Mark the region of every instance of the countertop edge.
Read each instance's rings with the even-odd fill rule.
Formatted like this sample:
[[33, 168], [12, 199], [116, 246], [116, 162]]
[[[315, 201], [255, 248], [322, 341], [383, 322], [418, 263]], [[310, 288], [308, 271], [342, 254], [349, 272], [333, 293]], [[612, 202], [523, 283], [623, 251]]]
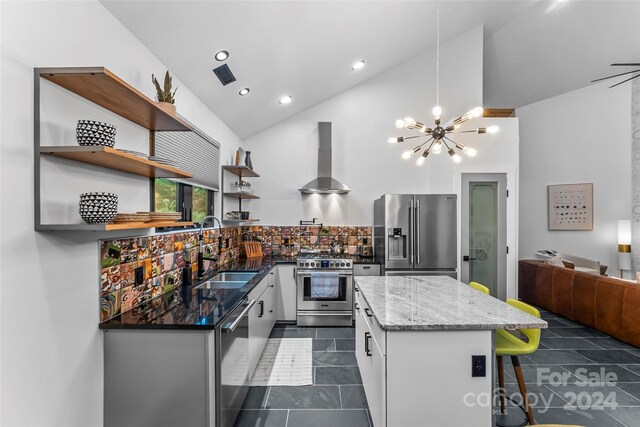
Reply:
[[506, 324], [486, 323], [481, 325], [477, 324], [441, 325], [392, 325], [384, 324], [380, 321], [376, 312], [371, 306], [362, 288], [358, 286], [360, 294], [369, 306], [376, 322], [381, 329], [385, 331], [444, 331], [448, 330], [455, 331], [469, 331], [473, 330], [482, 331], [486, 331], [503, 329], [510, 330], [533, 328], [534, 329], [548, 329], [548, 322], [541, 318], [539, 319], [545, 325], [530, 323]]

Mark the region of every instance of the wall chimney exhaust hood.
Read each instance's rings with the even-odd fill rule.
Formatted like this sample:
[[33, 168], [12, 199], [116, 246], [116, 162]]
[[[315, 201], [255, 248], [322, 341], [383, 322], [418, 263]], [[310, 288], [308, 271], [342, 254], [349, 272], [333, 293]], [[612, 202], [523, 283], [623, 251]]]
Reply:
[[314, 193], [327, 194], [333, 193], [344, 194], [352, 191], [349, 187], [332, 177], [332, 122], [318, 122], [318, 129], [319, 140], [318, 149], [318, 177], [300, 188], [299, 191], [304, 194], [310, 194]]

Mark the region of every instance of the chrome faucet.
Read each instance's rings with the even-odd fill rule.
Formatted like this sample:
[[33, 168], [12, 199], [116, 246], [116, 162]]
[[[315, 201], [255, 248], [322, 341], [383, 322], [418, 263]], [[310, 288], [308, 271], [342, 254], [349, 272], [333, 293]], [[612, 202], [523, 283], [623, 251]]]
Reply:
[[204, 257], [204, 226], [207, 220], [212, 220], [215, 228], [215, 222], [218, 221], [218, 229], [220, 230], [218, 236], [218, 257], [221, 251], [222, 245], [222, 237], [221, 233], [222, 227], [220, 222], [218, 218], [214, 216], [210, 215], [203, 218], [200, 224], [200, 227], [198, 235], [199, 244], [198, 255], [198, 273], [197, 271], [198, 278], [202, 278], [204, 274], [204, 261], [212, 261], [216, 262], [220, 259], [217, 257]]

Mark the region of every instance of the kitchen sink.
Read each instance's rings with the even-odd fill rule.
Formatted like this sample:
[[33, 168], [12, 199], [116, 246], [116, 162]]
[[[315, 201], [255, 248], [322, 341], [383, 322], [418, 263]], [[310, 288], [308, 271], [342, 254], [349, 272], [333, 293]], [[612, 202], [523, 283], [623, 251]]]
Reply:
[[244, 281], [231, 281], [213, 280], [209, 280], [195, 287], [195, 289], [237, 289], [241, 288], [247, 284], [248, 280]]
[[238, 281], [242, 281], [247, 282], [258, 274], [255, 272], [223, 272], [213, 277], [210, 281], [223, 281], [227, 282], [231, 281], [233, 282]]

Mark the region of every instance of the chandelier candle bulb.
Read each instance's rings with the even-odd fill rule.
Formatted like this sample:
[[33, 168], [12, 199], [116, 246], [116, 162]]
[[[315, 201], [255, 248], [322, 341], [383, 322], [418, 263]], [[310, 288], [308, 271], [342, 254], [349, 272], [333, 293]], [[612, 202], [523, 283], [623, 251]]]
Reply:
[[417, 158], [416, 163], [417, 166], [421, 166], [423, 165], [425, 161], [425, 157], [423, 156], [421, 156]]
[[404, 118], [405, 125], [408, 127], [413, 126], [417, 125], [416, 124], [416, 120], [409, 116], [408, 116]]
[[395, 123], [395, 127], [399, 129], [404, 128], [406, 124], [404, 120], [402, 119], [397, 119]]
[[486, 127], [486, 132], [490, 134], [494, 134], [498, 132], [499, 130], [499, 126], [493, 125], [495, 126], [491, 126], [487, 128]]
[[477, 152], [478, 151], [473, 148], [469, 147], [465, 147], [461, 150], [469, 157], [475, 157], [477, 153]]
[[435, 141], [431, 151], [434, 153], [432, 154], [440, 154], [442, 150], [442, 146], [440, 141]]
[[392, 137], [388, 138], [387, 142], [391, 144], [396, 143], [402, 142], [404, 141], [404, 137]]
[[402, 159], [406, 160], [410, 158], [412, 156], [413, 152], [413, 150], [408, 150], [402, 153]]
[[435, 120], [439, 120], [441, 117], [442, 112], [442, 108], [440, 106], [436, 106], [432, 109], [432, 113]]

